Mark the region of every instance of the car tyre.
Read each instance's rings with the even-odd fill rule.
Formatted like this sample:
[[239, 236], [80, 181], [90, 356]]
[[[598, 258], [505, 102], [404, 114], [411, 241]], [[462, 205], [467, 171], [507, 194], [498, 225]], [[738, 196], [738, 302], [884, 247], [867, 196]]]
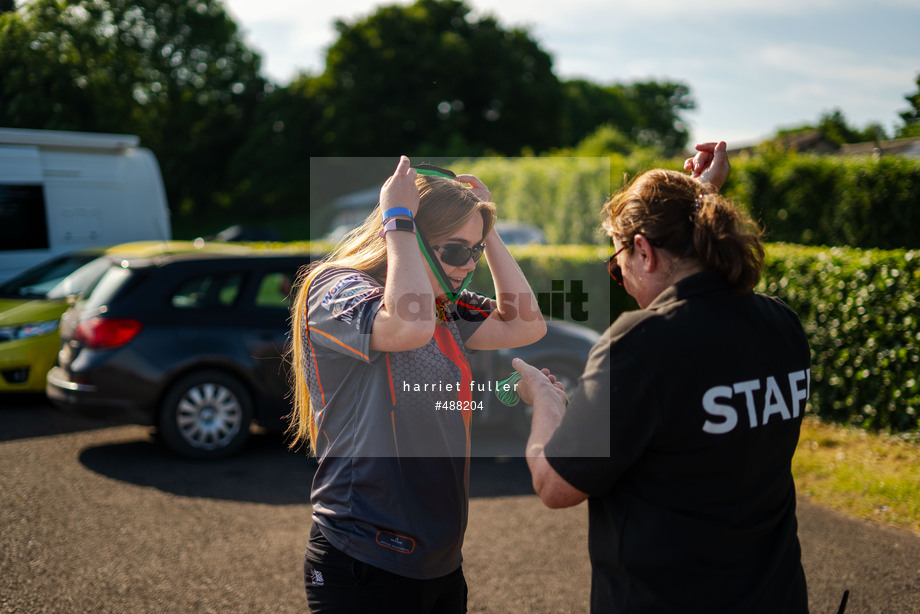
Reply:
[[[564, 386], [567, 398], [571, 399], [577, 389], [582, 370], [573, 368], [572, 364], [566, 364], [556, 361], [552, 361], [542, 364], [538, 361], [532, 364], [540, 369], [548, 368], [552, 374]], [[533, 413], [533, 407], [520, 401], [518, 406], [514, 407], [509, 418], [511, 423], [511, 427], [516, 434], [525, 438], [530, 436]]]
[[253, 404], [248, 390], [239, 380], [224, 372], [212, 370], [204, 370], [185, 376], [171, 386], [162, 403], [158, 421], [159, 433], [164, 443], [180, 455], [190, 458], [208, 459], [227, 456], [239, 451], [249, 438], [253, 412]]

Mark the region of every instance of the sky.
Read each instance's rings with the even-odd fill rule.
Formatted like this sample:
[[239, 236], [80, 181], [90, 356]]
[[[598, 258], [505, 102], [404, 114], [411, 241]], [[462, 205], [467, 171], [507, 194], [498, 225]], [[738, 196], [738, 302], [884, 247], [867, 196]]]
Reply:
[[[850, 126], [862, 129], [872, 123], [881, 124], [890, 135], [902, 122], [898, 114], [910, 108], [904, 97], [916, 93], [920, 69], [920, 3], [916, 0], [715, 0], [694, 2], [661, 0], [466, 0], [473, 17], [491, 14], [503, 28], [523, 27], [553, 59], [553, 71], [560, 80], [582, 78], [601, 85], [646, 80], [669, 80], [689, 85], [697, 108], [685, 113], [693, 142], [726, 140], [730, 147], [755, 144], [782, 129], [817, 123], [822, 114], [840, 110]], [[367, 17], [380, 5], [409, 5], [411, 1], [348, 0], [340, 3], [323, 0], [223, 0], [251, 48], [262, 55], [264, 76], [285, 86], [298, 72], [321, 73], [325, 65], [325, 51], [337, 38], [333, 24], [338, 19], [350, 24]]]

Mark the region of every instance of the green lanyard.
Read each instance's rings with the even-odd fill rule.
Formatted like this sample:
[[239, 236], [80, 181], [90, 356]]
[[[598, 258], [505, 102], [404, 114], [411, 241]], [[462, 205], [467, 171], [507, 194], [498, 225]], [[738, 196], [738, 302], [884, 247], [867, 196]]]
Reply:
[[[496, 397], [506, 406], [515, 406], [521, 400], [515, 389], [516, 384], [523, 378], [517, 371], [513, 371], [508, 378], [497, 383], [495, 393]], [[508, 390], [504, 389], [508, 386]]]
[[[449, 301], [456, 302], [463, 290], [465, 290], [471, 280], [473, 272], [469, 273], [463, 282], [461, 286], [456, 292], [451, 290], [451, 286], [446, 279], [446, 275], [428, 243], [424, 238], [420, 230], [416, 226], [416, 235], [421, 251], [435, 275], [438, 281], [440, 286], [445, 293]], [[428, 164], [419, 164], [412, 167], [421, 175], [429, 175], [442, 177], [452, 179], [457, 177], [452, 171]]]
[[460, 287], [456, 292], [451, 290], [451, 286], [447, 280], [446, 275], [438, 260], [435, 256], [432, 249], [424, 238], [420, 230], [416, 226], [416, 234], [418, 243], [422, 253], [431, 268], [442, 289], [445, 293], [449, 301], [455, 302], [471, 281], [473, 275], [472, 271], [467, 275]]

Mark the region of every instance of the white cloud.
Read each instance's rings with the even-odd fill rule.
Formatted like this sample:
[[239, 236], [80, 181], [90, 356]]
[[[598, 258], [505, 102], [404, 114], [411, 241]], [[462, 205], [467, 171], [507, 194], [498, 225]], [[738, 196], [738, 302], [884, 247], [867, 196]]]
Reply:
[[810, 109], [809, 120], [814, 121], [823, 113], [839, 108], [849, 123], [859, 126], [877, 122], [888, 128], [898, 122], [897, 112], [906, 107], [903, 97], [909, 91], [919, 69], [912, 58], [882, 54], [868, 56], [858, 50], [812, 45], [765, 46], [755, 59], [762, 70], [774, 73], [771, 81], [776, 84], [765, 100], [781, 109]]
[[909, 75], [917, 69], [916, 59], [878, 54], [867, 56], [862, 51], [854, 51], [845, 46], [833, 47], [822, 45], [794, 44], [795, 45], [767, 46], [760, 49], [757, 59], [765, 68], [813, 79], [817, 81], [847, 84], [855, 87], [863, 84], [872, 83], [874, 87], [903, 86], [905, 74]]
[[351, 0], [346, 4], [297, 0], [225, 0], [225, 5], [243, 32], [250, 47], [262, 55], [264, 72], [275, 81], [286, 84], [298, 71], [321, 72], [323, 68], [325, 49], [335, 41], [334, 21], [338, 19], [349, 21], [371, 13], [381, 4], [408, 4], [409, 2], [381, 2], [377, 0]]

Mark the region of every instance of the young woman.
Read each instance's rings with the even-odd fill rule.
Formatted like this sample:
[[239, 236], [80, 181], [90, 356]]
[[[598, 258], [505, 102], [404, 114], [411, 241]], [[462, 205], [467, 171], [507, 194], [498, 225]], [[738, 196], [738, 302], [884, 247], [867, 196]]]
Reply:
[[535, 408], [527, 456], [537, 494], [549, 507], [567, 507], [589, 500], [589, 543], [592, 568], [591, 612], [807, 612], [807, 593], [797, 532], [795, 491], [790, 467], [808, 394], [810, 348], [796, 314], [779, 300], [752, 292], [761, 275], [764, 252], [755, 223], [715, 192], [729, 171], [724, 143], [701, 145], [701, 156], [685, 166], [694, 176], [663, 170], [648, 171], [611, 199], [604, 208], [604, 224], [616, 253], [607, 263], [611, 274], [637, 301], [640, 309], [620, 315], [594, 347], [577, 391], [566, 407], [565, 395], [551, 378], [516, 358], [513, 363], [523, 377], [517, 393]]
[[[304, 578], [311, 612], [466, 612], [466, 586], [461, 567], [461, 548], [467, 521], [470, 458], [471, 378], [466, 351], [524, 346], [541, 338], [547, 330], [528, 282], [494, 230], [495, 208], [488, 190], [478, 178], [429, 167], [412, 168], [405, 156], [381, 189], [379, 207], [333, 254], [305, 272], [293, 311], [295, 406], [291, 428], [296, 444], [308, 443], [319, 462], [312, 488], [313, 522], [305, 557]], [[465, 286], [483, 253], [491, 271], [499, 302], [468, 291]]]

